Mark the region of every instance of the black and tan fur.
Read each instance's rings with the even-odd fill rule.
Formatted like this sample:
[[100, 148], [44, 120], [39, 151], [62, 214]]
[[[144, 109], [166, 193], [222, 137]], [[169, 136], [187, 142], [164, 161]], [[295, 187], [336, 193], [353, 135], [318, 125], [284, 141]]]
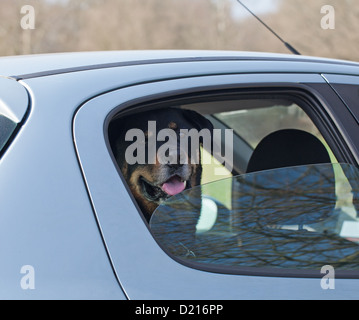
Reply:
[[[111, 122], [109, 129], [109, 137], [113, 152], [118, 165], [131, 191], [146, 219], [149, 220], [154, 210], [164, 201], [170, 197], [160, 187], [169, 179], [175, 176], [185, 182], [185, 190], [200, 184], [202, 172], [201, 162], [191, 163], [191, 150], [181, 150], [179, 143], [180, 139], [180, 129], [196, 129], [199, 131], [203, 129], [209, 129], [211, 133], [213, 129], [212, 123], [195, 111], [176, 108], [166, 108], [137, 113], [118, 118]], [[177, 136], [177, 153], [174, 154], [178, 157], [177, 164], [161, 164], [157, 157], [154, 164], [128, 164], [125, 158], [125, 150], [133, 142], [129, 141], [125, 141], [126, 132], [134, 127], [141, 130], [146, 134], [146, 140], [144, 144], [144, 148], [148, 149], [148, 134], [154, 134], [147, 131], [149, 121], [156, 121], [156, 133], [162, 129], [166, 128], [174, 130]], [[156, 141], [156, 145], [150, 146], [157, 149], [166, 142]], [[179, 157], [187, 157], [187, 164], [180, 164]], [[200, 150], [196, 150], [198, 158], [200, 160]]]

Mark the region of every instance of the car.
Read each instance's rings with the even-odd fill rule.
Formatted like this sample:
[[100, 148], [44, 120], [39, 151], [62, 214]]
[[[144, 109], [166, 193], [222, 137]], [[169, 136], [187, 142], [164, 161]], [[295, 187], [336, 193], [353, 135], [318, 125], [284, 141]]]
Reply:
[[[154, 300], [310, 299], [357, 299], [359, 294], [359, 219], [358, 215], [359, 153], [359, 63], [325, 58], [267, 53], [220, 51], [166, 51], [159, 50], [62, 53], [0, 58], [0, 186], [1, 204], [0, 227], [0, 299], [87, 299]], [[201, 184], [173, 195], [159, 204], [149, 220], [145, 218], [115, 158], [108, 129], [113, 121], [129, 114], [174, 107], [194, 111], [213, 123], [213, 141], [201, 147], [203, 167]]]

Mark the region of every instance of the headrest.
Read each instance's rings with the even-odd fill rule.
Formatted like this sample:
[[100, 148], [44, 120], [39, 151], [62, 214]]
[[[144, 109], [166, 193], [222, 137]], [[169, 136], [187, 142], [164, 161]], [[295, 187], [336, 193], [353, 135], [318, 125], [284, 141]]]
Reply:
[[313, 135], [307, 132], [295, 129], [284, 129], [271, 133], [262, 140], [260, 142], [255, 149], [251, 157], [246, 170], [247, 173], [257, 171], [303, 165], [325, 163], [330, 163], [331, 161], [328, 152], [322, 142]]
[[[263, 225], [278, 224], [308, 224], [321, 221], [330, 216], [336, 204], [335, 181], [334, 172], [328, 152], [322, 142], [312, 134], [303, 131], [292, 129], [287, 129], [274, 132], [265, 137], [254, 150], [247, 167], [247, 173], [241, 178], [238, 199], [238, 203], [235, 204], [238, 216], [246, 217], [247, 225], [258, 223]], [[261, 170], [261, 173], [253, 173]], [[242, 217], [242, 224], [245, 222]]]

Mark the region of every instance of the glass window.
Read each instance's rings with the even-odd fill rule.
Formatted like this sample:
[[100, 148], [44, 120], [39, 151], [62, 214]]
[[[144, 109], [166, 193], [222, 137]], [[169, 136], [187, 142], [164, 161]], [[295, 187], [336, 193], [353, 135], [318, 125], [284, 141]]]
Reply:
[[[178, 258], [209, 267], [219, 266], [232, 272], [240, 272], [242, 267], [293, 269], [319, 269], [328, 264], [339, 270], [359, 270], [359, 220], [354, 200], [358, 195], [359, 170], [347, 164], [317, 164], [268, 170], [241, 175], [194, 188], [172, 197], [156, 209], [150, 221], [150, 226], [156, 238], [168, 252]], [[338, 172], [344, 173], [351, 187], [349, 192], [337, 194], [336, 186], [342, 182], [336, 178]], [[231, 193], [231, 208], [222, 203], [213, 190], [225, 190]]]

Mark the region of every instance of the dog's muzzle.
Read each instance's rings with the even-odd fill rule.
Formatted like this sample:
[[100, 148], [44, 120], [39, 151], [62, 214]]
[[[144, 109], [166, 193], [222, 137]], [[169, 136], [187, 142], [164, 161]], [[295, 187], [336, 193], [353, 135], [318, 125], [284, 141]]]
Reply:
[[143, 193], [148, 200], [158, 202], [164, 201], [170, 197], [175, 195], [181, 192], [185, 189], [187, 185], [187, 181], [182, 179], [179, 175], [173, 175], [163, 183], [158, 185], [151, 183], [143, 177], [140, 178], [140, 182], [142, 186]]

